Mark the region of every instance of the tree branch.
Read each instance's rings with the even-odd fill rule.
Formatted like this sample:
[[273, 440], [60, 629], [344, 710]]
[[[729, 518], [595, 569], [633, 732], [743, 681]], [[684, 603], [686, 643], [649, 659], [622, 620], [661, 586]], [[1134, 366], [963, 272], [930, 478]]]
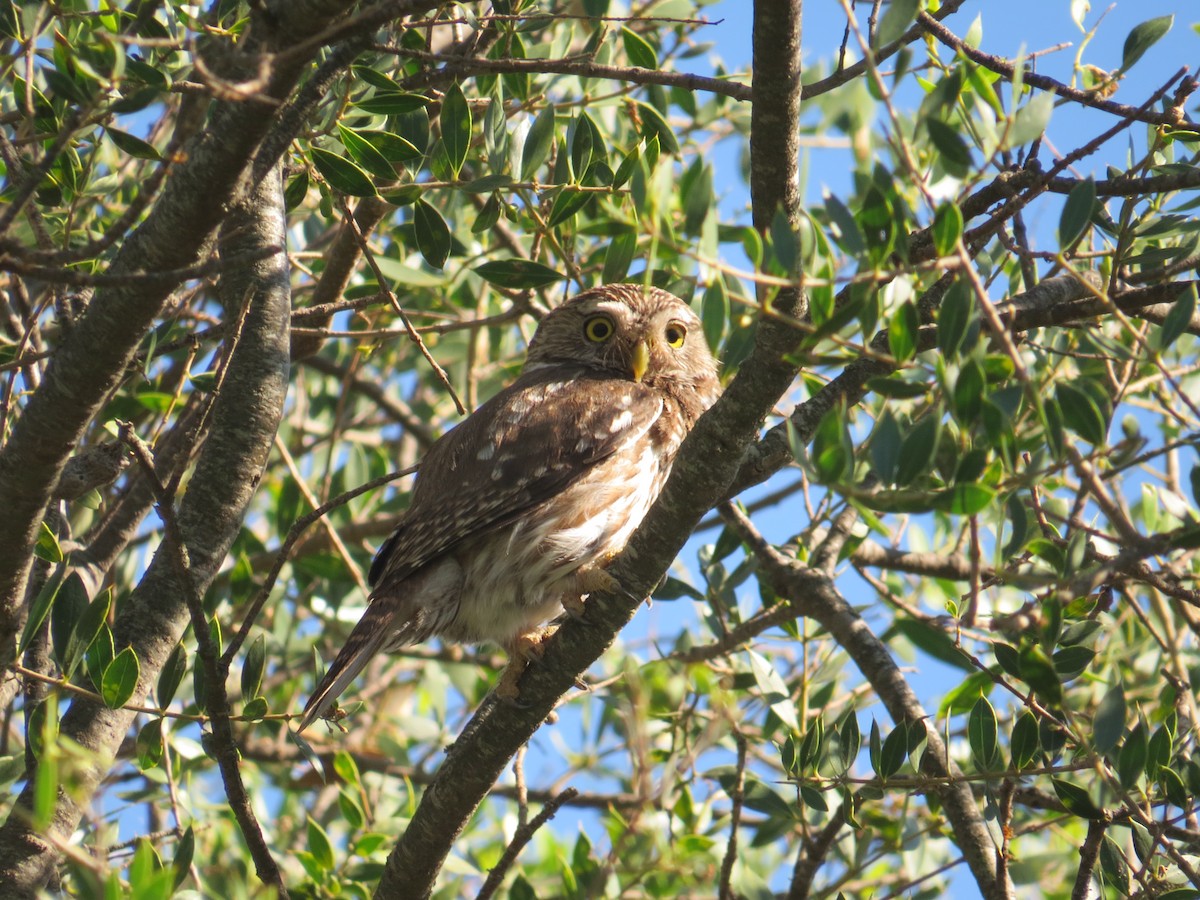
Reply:
[[[784, 358], [797, 345], [799, 334], [787, 324], [801, 313], [797, 291], [776, 303], [784, 317], [764, 317], [759, 325], [753, 350], [720, 400], [697, 424], [679, 452], [668, 484], [611, 571], [627, 592], [616, 596], [593, 595], [581, 620], [567, 622], [546, 645], [543, 664], [527, 670], [521, 684], [521, 707], [498, 703], [490, 696], [467, 724], [423, 797], [406, 831], [387, 860], [375, 897], [426, 898], [454, 841], [519, 747], [524, 744], [550, 713], [557, 700], [608, 647], [670, 565], [700, 518], [724, 495], [746, 446], [753, 440], [766, 415], [791, 384], [796, 368]], [[800, 91], [799, 0], [773, 0], [755, 3], [755, 86], [771, 99], [772, 113], [759, 113], [752, 127], [752, 184], [768, 211], [755, 213], [756, 222], [770, 223], [780, 198], [796, 197], [796, 116]]]

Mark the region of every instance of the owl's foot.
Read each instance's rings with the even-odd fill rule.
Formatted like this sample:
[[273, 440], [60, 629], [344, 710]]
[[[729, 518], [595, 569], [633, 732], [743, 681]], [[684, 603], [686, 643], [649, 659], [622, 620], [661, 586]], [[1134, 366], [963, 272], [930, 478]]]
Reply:
[[544, 644], [558, 629], [553, 627], [544, 627], [516, 637], [506, 648], [509, 654], [509, 661], [495, 687], [495, 693], [498, 698], [507, 702], [516, 702], [519, 696], [518, 682], [531, 662], [540, 661], [545, 651]]
[[564, 611], [573, 618], [581, 619], [585, 610], [583, 595], [589, 595], [593, 593], [613, 593], [622, 592], [621, 582], [603, 568], [596, 566], [584, 566], [575, 572], [575, 590], [564, 594], [561, 601]]

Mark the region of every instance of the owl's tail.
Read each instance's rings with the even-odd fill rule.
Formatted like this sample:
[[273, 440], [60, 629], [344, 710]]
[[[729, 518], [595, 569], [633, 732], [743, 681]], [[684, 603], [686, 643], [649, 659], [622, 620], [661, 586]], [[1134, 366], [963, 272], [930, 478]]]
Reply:
[[307, 702], [297, 731], [302, 733], [314, 720], [325, 716], [338, 697], [358, 675], [366, 665], [395, 636], [394, 629], [387, 627], [389, 622], [379, 620], [379, 615], [372, 615], [372, 607], [378, 607], [383, 604], [372, 604], [351, 632], [336, 658]]

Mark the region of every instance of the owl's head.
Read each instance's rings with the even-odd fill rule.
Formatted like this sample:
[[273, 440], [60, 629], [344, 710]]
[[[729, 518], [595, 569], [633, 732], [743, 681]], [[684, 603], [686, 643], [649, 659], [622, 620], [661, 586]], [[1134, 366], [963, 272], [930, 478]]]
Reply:
[[553, 310], [541, 321], [528, 350], [526, 372], [547, 365], [573, 365], [656, 386], [686, 383], [714, 396], [718, 388], [717, 365], [705, 341], [699, 319], [684, 301], [661, 289], [633, 284], [610, 284], [584, 291]]

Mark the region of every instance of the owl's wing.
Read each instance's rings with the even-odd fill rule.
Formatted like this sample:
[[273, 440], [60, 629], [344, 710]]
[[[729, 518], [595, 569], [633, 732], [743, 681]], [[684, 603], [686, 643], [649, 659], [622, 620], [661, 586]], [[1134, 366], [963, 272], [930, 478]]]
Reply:
[[512, 523], [527, 510], [552, 497], [627, 442], [642, 436], [661, 415], [664, 400], [656, 390], [640, 383], [571, 373], [536, 371], [521, 377], [437, 442], [423, 459], [409, 510], [379, 551], [370, 570], [370, 581], [379, 593], [460, 543]]

